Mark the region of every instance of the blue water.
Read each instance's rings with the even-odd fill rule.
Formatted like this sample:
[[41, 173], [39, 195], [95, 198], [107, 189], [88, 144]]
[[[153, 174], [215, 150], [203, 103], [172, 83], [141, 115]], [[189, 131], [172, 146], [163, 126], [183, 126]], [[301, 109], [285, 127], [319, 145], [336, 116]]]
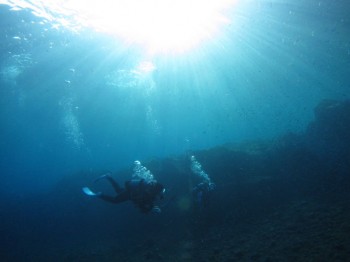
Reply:
[[8, 6], [1, 4], [1, 142], [1, 167], [13, 182], [4, 188], [23, 187], [22, 182], [36, 184], [47, 183], [65, 173], [83, 169], [116, 169], [129, 165], [133, 160], [178, 154], [191, 149], [207, 148], [225, 143], [264, 138], [271, 139], [286, 132], [303, 130], [312, 117], [312, 109], [323, 98], [343, 98], [349, 96], [349, 21], [345, 2], [333, 3], [313, 2], [288, 4], [264, 1], [255, 5], [247, 3], [239, 5], [232, 12], [233, 28], [227, 27], [218, 40], [213, 39], [187, 54], [176, 57], [154, 57], [152, 62], [157, 69], [143, 76], [133, 72], [139, 63], [145, 60], [144, 55], [135, 47], [127, 48], [114, 39], [87, 29], [77, 34], [65, 29], [56, 30], [48, 24], [40, 25], [41, 18], [36, 17], [27, 10], [10, 11]]
[[[240, 1], [229, 13], [232, 24], [224, 26], [216, 38], [207, 40], [185, 54], [147, 56], [137, 45], [127, 46], [120, 40], [88, 28], [75, 32], [63, 27], [56, 29], [28, 10], [11, 11], [8, 5], [0, 3], [0, 168], [1, 178], [0, 189], [3, 195], [24, 197], [49, 192], [63, 178], [82, 171], [87, 172], [116, 171], [131, 167], [136, 159], [146, 162], [153, 159], [173, 157], [191, 151], [208, 149], [225, 144], [233, 144], [256, 140], [273, 141], [288, 133], [303, 133], [314, 118], [314, 108], [324, 99], [344, 100], [350, 98], [350, 6], [348, 1], [312, 1]], [[154, 65], [154, 70], [143, 71], [140, 67], [144, 62]]]

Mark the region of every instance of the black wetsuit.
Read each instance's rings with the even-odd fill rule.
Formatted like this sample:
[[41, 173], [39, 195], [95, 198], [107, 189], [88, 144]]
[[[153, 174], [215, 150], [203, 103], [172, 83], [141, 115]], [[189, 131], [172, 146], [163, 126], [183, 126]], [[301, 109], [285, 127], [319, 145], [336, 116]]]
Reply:
[[116, 196], [111, 196], [103, 194], [99, 195], [99, 198], [109, 202], [117, 204], [123, 202], [130, 200], [142, 211], [140, 212], [146, 213], [152, 210], [154, 206], [154, 201], [156, 200], [157, 196], [161, 197], [161, 194], [164, 188], [161, 184], [155, 181], [147, 182], [143, 179], [139, 180], [131, 180], [125, 182], [125, 188], [120, 187], [118, 183], [111, 177], [107, 175], [106, 179], [110, 182], [114, 189], [117, 194]]

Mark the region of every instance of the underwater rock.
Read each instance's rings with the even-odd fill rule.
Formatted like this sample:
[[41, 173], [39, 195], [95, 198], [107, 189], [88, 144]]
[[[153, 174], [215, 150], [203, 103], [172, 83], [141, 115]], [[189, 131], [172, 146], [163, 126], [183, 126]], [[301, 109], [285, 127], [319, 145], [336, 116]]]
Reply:
[[349, 177], [350, 151], [350, 100], [342, 101], [324, 100], [315, 108], [315, 120], [310, 124], [305, 133], [304, 138], [306, 147], [317, 156], [321, 158], [323, 163], [328, 165], [329, 172], [333, 173], [337, 177], [345, 175]]
[[306, 133], [308, 137], [316, 137], [320, 139], [331, 139], [337, 141], [341, 141], [348, 144], [350, 143], [350, 100], [343, 101], [327, 100], [323, 100], [314, 110], [315, 117], [315, 121], [310, 124]]

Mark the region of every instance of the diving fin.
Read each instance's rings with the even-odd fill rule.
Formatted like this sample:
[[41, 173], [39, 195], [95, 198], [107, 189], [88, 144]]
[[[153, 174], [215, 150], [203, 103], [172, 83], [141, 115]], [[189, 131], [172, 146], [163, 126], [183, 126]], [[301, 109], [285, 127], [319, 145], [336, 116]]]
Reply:
[[159, 206], [155, 206], [152, 208], [152, 212], [155, 213], [161, 213], [161, 208]]
[[101, 195], [101, 192], [95, 193], [92, 191], [87, 187], [83, 187], [82, 189], [85, 194], [89, 196], [97, 196]]

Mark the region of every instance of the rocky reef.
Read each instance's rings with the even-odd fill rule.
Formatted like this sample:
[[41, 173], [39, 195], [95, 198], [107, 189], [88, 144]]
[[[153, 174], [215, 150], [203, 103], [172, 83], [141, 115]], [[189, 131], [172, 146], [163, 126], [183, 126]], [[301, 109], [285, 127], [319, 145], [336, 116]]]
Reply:
[[[350, 260], [350, 153], [350, 101], [327, 101], [320, 103], [315, 110], [315, 119], [303, 133], [286, 135], [273, 141], [255, 141], [237, 145], [229, 144], [207, 150], [189, 152], [180, 156], [153, 160], [143, 163], [167, 188], [167, 195], [162, 204], [162, 214], [140, 214], [132, 205], [124, 204], [115, 206], [85, 198], [81, 192], [81, 185], [93, 180], [98, 174], [85, 172], [65, 177], [52, 191], [46, 194], [16, 201], [7, 199], [6, 215], [2, 214], [2, 234], [7, 244], [1, 247], [2, 261], [27, 261], [263, 261], [346, 261]], [[198, 178], [191, 173], [190, 158], [194, 154], [216, 186], [211, 196], [209, 205], [204, 208], [196, 208], [193, 202], [192, 189], [198, 182]], [[119, 180], [130, 178], [130, 169], [112, 175]]]

